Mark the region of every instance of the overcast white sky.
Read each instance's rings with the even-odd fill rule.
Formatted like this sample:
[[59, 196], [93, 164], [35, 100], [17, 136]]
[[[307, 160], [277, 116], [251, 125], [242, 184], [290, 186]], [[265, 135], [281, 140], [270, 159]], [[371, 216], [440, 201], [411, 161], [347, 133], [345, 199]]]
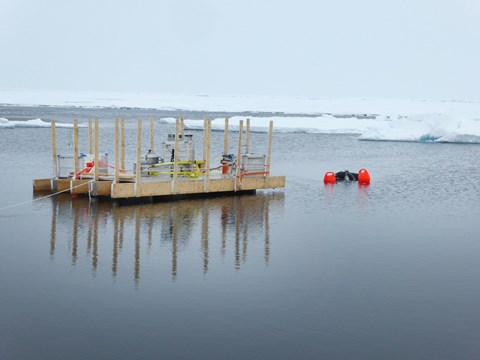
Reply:
[[134, 92], [138, 91], [201, 94], [250, 94], [325, 97], [402, 97], [480, 99], [480, 0], [329, 0], [255, 1], [245, 0], [182, 0], [130, 1], [0, 0], [0, 89], [53, 89]]

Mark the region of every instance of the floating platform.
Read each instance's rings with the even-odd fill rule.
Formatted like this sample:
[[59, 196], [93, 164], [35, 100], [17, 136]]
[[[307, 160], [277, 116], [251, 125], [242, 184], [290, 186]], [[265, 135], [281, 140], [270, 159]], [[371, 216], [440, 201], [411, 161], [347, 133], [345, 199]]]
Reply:
[[53, 178], [33, 179], [33, 191], [55, 194], [69, 192], [73, 195], [103, 196], [115, 199], [162, 197], [169, 198], [204, 195], [232, 194], [285, 187], [285, 176], [271, 176], [271, 155], [273, 122], [270, 122], [267, 154], [260, 156], [250, 154], [250, 120], [247, 119], [245, 131], [245, 144], [241, 144], [244, 133], [242, 120], [239, 125], [237, 150], [235, 155], [228, 151], [228, 118], [225, 119], [224, 146], [221, 163], [211, 166], [211, 121], [204, 118], [203, 157], [200, 161], [194, 158], [193, 136], [185, 133], [183, 118], [177, 120], [175, 134], [168, 134], [169, 141], [162, 143], [164, 156], [172, 157], [168, 163], [154, 153], [155, 146], [154, 141], [155, 134], [154, 120], [150, 118], [150, 143], [147, 155], [142, 156], [142, 121], [138, 119], [137, 130], [137, 148], [136, 161], [132, 167], [132, 172], [127, 172], [125, 164], [125, 128], [123, 119], [115, 119], [115, 165], [108, 164], [108, 159], [100, 159], [99, 138], [99, 122], [96, 118], [94, 129], [92, 120], [89, 120], [89, 156], [80, 154], [78, 147], [78, 121], [74, 120], [73, 143], [73, 155], [61, 156], [57, 154], [55, 121], [52, 121], [52, 150], [54, 173]]

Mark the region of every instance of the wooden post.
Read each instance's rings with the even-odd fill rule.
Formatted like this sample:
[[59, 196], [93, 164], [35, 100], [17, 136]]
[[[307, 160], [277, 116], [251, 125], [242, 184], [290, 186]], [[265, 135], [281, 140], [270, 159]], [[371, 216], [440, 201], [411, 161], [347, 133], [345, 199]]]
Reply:
[[176, 122], [175, 142], [174, 153], [174, 165], [173, 184], [173, 191], [175, 191], [175, 185], [177, 180], [178, 174], [178, 163], [179, 143], [180, 123], [179, 119], [177, 119]]
[[180, 119], [181, 125], [180, 123], [181, 127], [181, 137], [184, 142], [185, 139], [185, 132], [184, 123], [184, 119], [183, 114]]
[[94, 180], [97, 181], [99, 180], [99, 172], [100, 168], [99, 159], [99, 121], [97, 117], [95, 120], [95, 136], [94, 157]]
[[92, 119], [89, 119], [88, 125], [89, 143], [89, 153], [90, 155], [93, 154], [93, 128]]
[[247, 118], [246, 125], [246, 138], [245, 140], [246, 142], [245, 147], [246, 145], [245, 152], [247, 154], [249, 153], [250, 137], [250, 118]]
[[51, 121], [52, 141], [52, 150], [53, 170], [53, 176], [54, 178], [58, 178], [57, 164], [57, 156], [56, 137], [56, 127], [55, 120], [53, 120]]
[[269, 126], [269, 135], [268, 150], [266, 168], [267, 176], [271, 175], [270, 174], [271, 155], [272, 142], [273, 128], [273, 121], [270, 121]]
[[229, 119], [227, 116], [225, 119], [224, 142], [224, 148], [223, 152], [225, 155], [228, 154], [228, 135]]
[[136, 194], [139, 190], [139, 188], [141, 180], [141, 155], [142, 135], [142, 120], [140, 119], [138, 120], [137, 129], [137, 146], [136, 167]]
[[123, 116], [121, 119], [121, 161], [121, 165], [120, 165], [122, 170], [125, 170], [125, 122]]
[[77, 174], [79, 170], [79, 160], [78, 162], [79, 156], [78, 136], [78, 120], [74, 119], [73, 123], [74, 131], [74, 174], [73, 179], [77, 179]]
[[119, 166], [120, 162], [119, 145], [119, 120], [117, 117], [115, 120], [115, 176], [114, 181], [115, 183], [119, 183]]
[[150, 150], [154, 151], [154, 118], [152, 117], [150, 117]]
[[207, 133], [206, 135], [207, 129], [207, 119], [208, 118], [204, 117], [203, 135], [203, 159], [205, 162], [206, 158], [206, 147], [207, 139], [206, 141]]
[[237, 158], [237, 163], [236, 176], [239, 177], [241, 173], [242, 154], [241, 149], [242, 151], [242, 140], [243, 124], [243, 120], [240, 120], [239, 125], [238, 147]]
[[207, 138], [207, 144], [206, 151], [207, 149], [206, 156], [206, 160], [205, 158], [206, 164], [205, 189], [204, 188], [205, 192], [209, 192], [210, 169], [211, 153], [211, 120], [207, 120], [206, 125], [207, 127], [206, 131], [207, 135], [206, 140]]

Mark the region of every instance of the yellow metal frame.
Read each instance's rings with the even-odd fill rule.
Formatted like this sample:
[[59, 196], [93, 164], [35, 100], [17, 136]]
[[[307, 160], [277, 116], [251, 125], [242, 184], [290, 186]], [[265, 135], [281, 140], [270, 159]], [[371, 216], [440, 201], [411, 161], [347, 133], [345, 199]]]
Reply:
[[[198, 176], [202, 174], [202, 168], [206, 161], [203, 160], [195, 160], [193, 161], [178, 161], [178, 166], [185, 165], [189, 165], [189, 166], [193, 165], [195, 170], [193, 171], [178, 171], [178, 176], [186, 176], [190, 178], [198, 178]], [[147, 174], [155, 176], [164, 175], [173, 175], [175, 171], [155, 171], [149, 170]], [[168, 162], [156, 164], [152, 167], [174, 166], [174, 162]]]

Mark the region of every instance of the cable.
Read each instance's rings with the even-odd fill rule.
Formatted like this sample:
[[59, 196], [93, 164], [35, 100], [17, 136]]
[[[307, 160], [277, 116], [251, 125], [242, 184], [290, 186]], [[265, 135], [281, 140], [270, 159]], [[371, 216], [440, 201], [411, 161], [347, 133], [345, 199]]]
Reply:
[[19, 203], [12, 205], [6, 207], [0, 208], [0, 212], [1, 211], [19, 206], [31, 203], [48, 198], [52, 197], [61, 193], [63, 193], [71, 190], [72, 189], [82, 186], [84, 186], [94, 181], [95, 180], [91, 180], [86, 183], [78, 185], [74, 187], [70, 188], [51, 194], [38, 198], [31, 200]]

